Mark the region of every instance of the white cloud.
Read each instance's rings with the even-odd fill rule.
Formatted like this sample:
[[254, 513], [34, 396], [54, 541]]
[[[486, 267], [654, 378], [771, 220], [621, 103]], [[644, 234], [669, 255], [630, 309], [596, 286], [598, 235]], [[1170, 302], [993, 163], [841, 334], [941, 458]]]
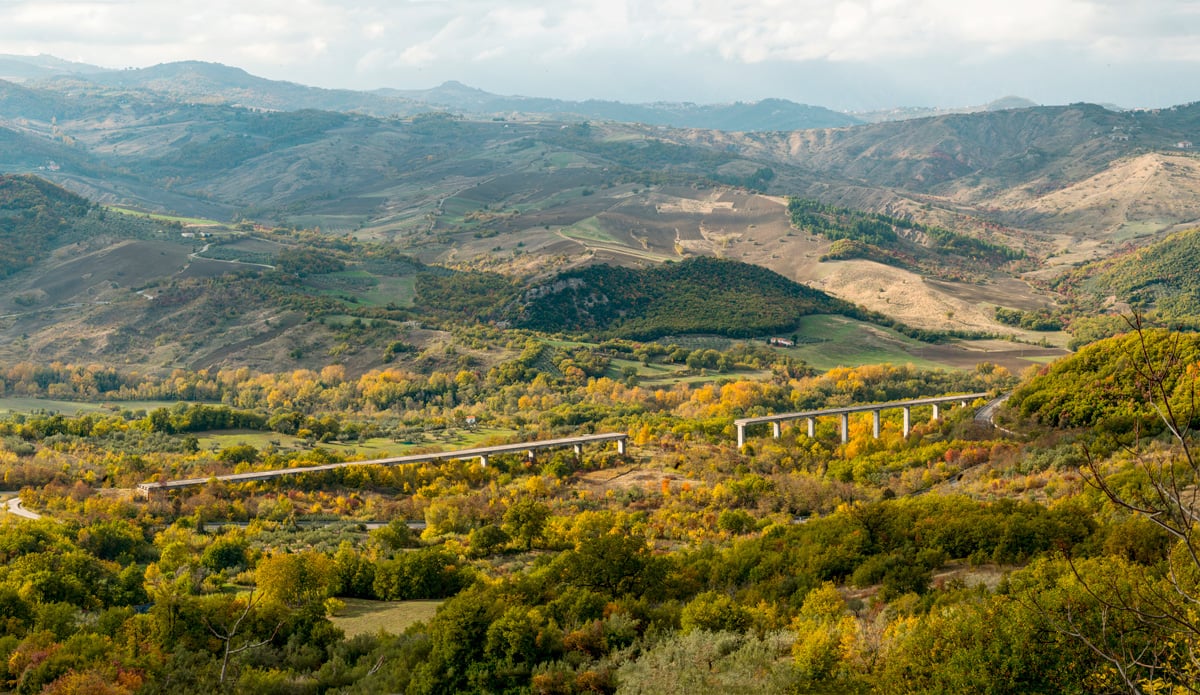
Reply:
[[396, 65], [418, 67], [432, 64], [437, 57], [432, 48], [426, 44], [418, 44], [409, 47], [402, 51], [395, 61]]
[[[810, 70], [824, 63], [856, 64], [887, 73], [900, 64], [951, 74], [953, 66], [1009, 61], [1016, 65], [1032, 55], [1090, 65], [1200, 62], [1200, 0], [741, 0], [171, 0], [0, 0], [6, 7], [0, 29], [0, 53], [47, 53], [108, 66], [145, 65], [186, 58], [226, 62], [265, 76], [330, 86], [422, 86], [432, 79], [489, 80], [528, 93], [556, 94], [585, 87], [584, 78], [618, 86], [621, 78], [656, 79], [667, 84], [702, 84], [686, 70], [700, 68], [726, 76], [731, 95], [768, 72], [793, 63]], [[609, 66], [643, 65], [644, 75], [599, 75]]]

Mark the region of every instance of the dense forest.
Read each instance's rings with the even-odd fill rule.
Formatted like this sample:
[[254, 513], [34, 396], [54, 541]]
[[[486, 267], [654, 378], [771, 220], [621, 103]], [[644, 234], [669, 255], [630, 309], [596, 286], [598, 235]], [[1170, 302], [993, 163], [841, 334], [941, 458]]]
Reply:
[[702, 256], [642, 269], [605, 266], [592, 266], [559, 275], [525, 293], [517, 324], [532, 329], [590, 331], [605, 335], [645, 340], [673, 334], [708, 333], [744, 338], [779, 331], [790, 331], [800, 316], [816, 313], [846, 313], [852, 307], [817, 290], [803, 286], [761, 267]]
[[793, 226], [837, 242], [822, 260], [862, 258], [936, 275], [953, 271], [963, 280], [981, 267], [996, 268], [1025, 257], [1025, 253], [1018, 249], [908, 219], [844, 208], [801, 198], [789, 198], [787, 210]]
[[[511, 355], [492, 369], [424, 374], [388, 369], [352, 377], [339, 368], [272, 374], [235, 370], [154, 376], [102, 367], [15, 365], [0, 373], [4, 394], [114, 403], [77, 414], [32, 412], [0, 418], [0, 470], [27, 506], [51, 518], [0, 522], [3, 679], [17, 693], [714, 692], [1182, 692], [1193, 681], [1194, 622], [1188, 607], [1200, 569], [1188, 557], [1195, 521], [1154, 492], [1195, 485], [1188, 431], [1197, 358], [1195, 336], [1156, 330], [1126, 333], [1027, 375], [999, 417], [1004, 430], [973, 420], [974, 408], [954, 408], [903, 433], [898, 413], [885, 412], [880, 439], [856, 416], [845, 444], [832, 421], [818, 421], [814, 438], [788, 426], [778, 439], [759, 431], [739, 450], [732, 435], [736, 416], [1012, 386], [1014, 377], [988, 364], [969, 374], [884, 365], [815, 373], [758, 344], [715, 353], [620, 339], [590, 346], [478, 327], [461, 331], [459, 341]], [[353, 467], [257, 483], [207, 485], [141, 501], [128, 492], [137, 482], [352, 460], [376, 441], [450, 447], [466, 419], [529, 440], [585, 431], [629, 431], [632, 450], [519, 456], [392, 467]], [[668, 364], [678, 359], [710, 379], [643, 388], [634, 371], [612, 378], [613, 363]], [[770, 374], [753, 380], [721, 374], [750, 366]], [[390, 616], [376, 628], [361, 628], [362, 612]], [[397, 617], [420, 606], [432, 607], [423, 617]], [[239, 439], [266, 432], [272, 441]]]
[[1136, 249], [1129, 249], [1113, 258], [1086, 266], [1066, 275], [1056, 283], [1056, 289], [1084, 306], [1095, 306], [1112, 296], [1143, 312], [1153, 311], [1164, 321], [1196, 321], [1198, 314], [1200, 287], [1194, 270], [1200, 257], [1200, 229], [1189, 229]]
[[124, 237], [149, 236], [164, 225], [155, 226], [144, 220], [114, 220], [96, 205], [40, 178], [32, 176], [0, 175], [0, 279], [30, 266], [60, 246], [85, 239], [113, 235]]

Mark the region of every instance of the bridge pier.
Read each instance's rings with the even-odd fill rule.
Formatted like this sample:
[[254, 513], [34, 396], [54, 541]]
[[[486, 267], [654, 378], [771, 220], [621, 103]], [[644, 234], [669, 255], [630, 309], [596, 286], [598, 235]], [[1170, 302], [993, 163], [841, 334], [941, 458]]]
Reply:
[[171, 491], [188, 487], [208, 485], [214, 480], [230, 483], [246, 483], [293, 475], [305, 475], [353, 466], [372, 465], [386, 466], [405, 465], [453, 460], [467, 461], [477, 459], [481, 467], [487, 467], [491, 456], [526, 453], [531, 464], [538, 450], [572, 448], [580, 454], [584, 445], [591, 443], [617, 442], [617, 450], [622, 455], [626, 455], [628, 434], [619, 433], [604, 433], [482, 447], [469, 448], [452, 451], [434, 452], [373, 459], [294, 467], [264, 471], [254, 471], [167, 481], [149, 481], [137, 484], [139, 493], [148, 499], [156, 496], [156, 491], [162, 491], [165, 496]]
[[815, 438], [816, 421], [819, 417], [836, 415], [841, 417], [840, 437], [843, 444], [849, 442], [849, 414], [871, 412], [873, 436], [877, 439], [882, 438], [882, 411], [890, 409], [901, 409], [903, 413], [903, 435], [906, 439], [913, 434], [913, 408], [932, 406], [932, 421], [937, 422], [941, 418], [943, 406], [952, 408], [958, 403], [968, 408], [973, 400], [988, 397], [987, 393], [950, 395], [851, 406], [735, 419], [734, 424], [737, 429], [737, 441], [739, 449], [746, 445], [746, 427], [753, 425], [771, 423], [773, 436], [781, 439], [783, 423], [793, 420], [806, 419], [808, 438]]
[[582, 444], [574, 444], [573, 447], [574, 454], [578, 457], [582, 457], [583, 449]]

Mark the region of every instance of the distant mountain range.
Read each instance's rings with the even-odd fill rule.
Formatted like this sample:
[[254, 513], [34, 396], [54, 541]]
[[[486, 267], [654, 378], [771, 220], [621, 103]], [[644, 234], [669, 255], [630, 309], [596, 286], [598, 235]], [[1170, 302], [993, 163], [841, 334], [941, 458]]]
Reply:
[[540, 114], [554, 117], [559, 120], [585, 118], [685, 128], [711, 129], [729, 131], [779, 131], [843, 127], [862, 124], [860, 119], [822, 107], [800, 104], [782, 99], [702, 105], [687, 103], [628, 104], [614, 101], [590, 100], [580, 102], [521, 96], [499, 96], [455, 82], [449, 82], [428, 90], [379, 90], [376, 94], [393, 95], [428, 104], [442, 106], [457, 112], [499, 116]]
[[156, 93], [171, 99], [211, 104], [220, 103], [250, 108], [288, 111], [311, 109], [358, 113], [380, 117], [405, 117], [431, 111], [446, 111], [464, 116], [494, 118], [547, 118], [570, 121], [597, 120], [737, 132], [786, 131], [854, 126], [865, 123], [1034, 106], [1033, 102], [1017, 97], [1006, 97], [982, 106], [945, 109], [931, 108], [903, 108], [851, 114], [782, 99], [714, 104], [660, 102], [639, 104], [599, 100], [573, 101], [537, 97], [497, 95], [453, 81], [423, 90], [381, 89], [370, 91], [319, 88], [257, 77], [235, 67], [197, 61], [167, 63], [145, 68], [116, 70], [46, 56], [0, 55], [0, 79], [71, 93], [96, 92], [109, 95], [125, 90]]
[[781, 99], [709, 105], [683, 103], [628, 104], [619, 102], [592, 100], [580, 102], [543, 98], [496, 95], [452, 81], [428, 90], [387, 90], [361, 91], [319, 88], [256, 77], [236, 67], [196, 61], [169, 63], [138, 69], [112, 70], [41, 56], [0, 55], [0, 79], [29, 83], [33, 86], [74, 93], [95, 92], [110, 94], [124, 90], [157, 93], [170, 98], [211, 104], [223, 103], [251, 108], [288, 111], [311, 109], [359, 113], [378, 117], [407, 116], [433, 111], [447, 111], [466, 116], [495, 118], [544, 116], [567, 121], [601, 120], [676, 127], [747, 131], [794, 130], [851, 126], [865, 121], [823, 107], [800, 104]]
[[[875, 123], [933, 117], [954, 114], [964, 114], [1030, 108], [1038, 106], [1036, 102], [1017, 96], [1006, 96], [981, 105], [961, 107], [940, 108], [934, 107], [900, 107], [896, 108], [852, 113], [850, 115], [865, 122]], [[1121, 110], [1116, 106], [1104, 105], [1112, 110]]]

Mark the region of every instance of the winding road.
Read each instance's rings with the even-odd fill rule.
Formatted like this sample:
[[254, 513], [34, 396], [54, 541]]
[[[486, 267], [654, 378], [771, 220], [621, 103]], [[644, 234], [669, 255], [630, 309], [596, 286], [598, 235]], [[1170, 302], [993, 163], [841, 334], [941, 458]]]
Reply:
[[23, 518], [34, 520], [40, 519], [41, 515], [31, 511], [24, 507], [22, 501], [19, 497], [12, 497], [5, 502], [5, 508], [8, 513]]
[[978, 410], [974, 417], [976, 422], [987, 425], [1012, 436], [1021, 436], [1017, 433], [1000, 426], [995, 423], [995, 414], [998, 409], [1012, 394], [1010, 390], [1010, 392], [990, 401]]

